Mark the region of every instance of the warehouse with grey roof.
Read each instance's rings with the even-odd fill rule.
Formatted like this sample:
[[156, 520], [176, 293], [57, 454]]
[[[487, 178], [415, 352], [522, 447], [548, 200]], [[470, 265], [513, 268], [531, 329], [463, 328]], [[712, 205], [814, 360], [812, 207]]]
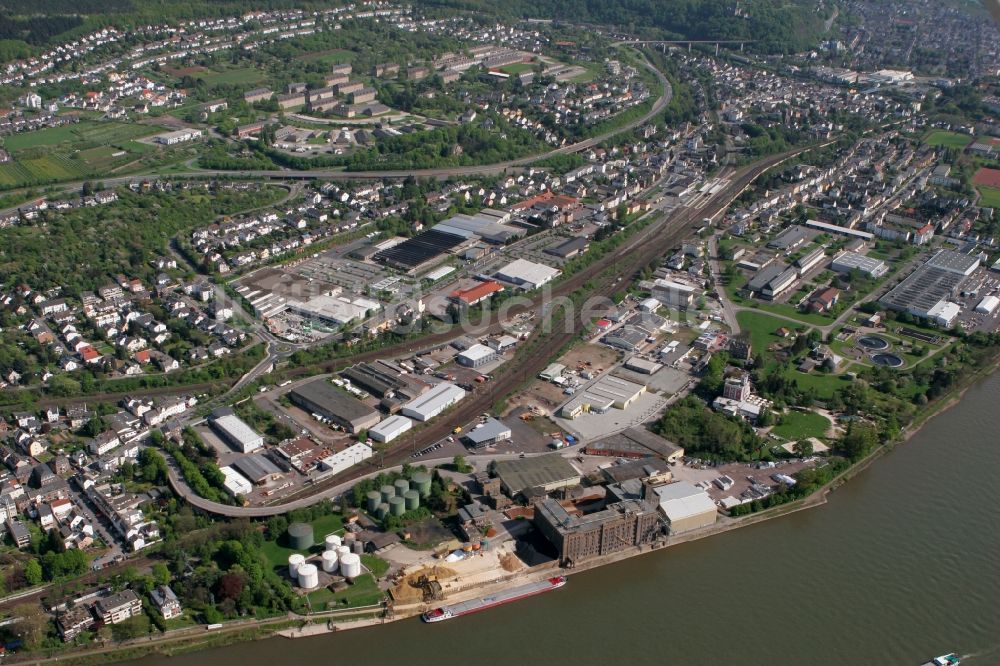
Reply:
[[378, 412], [333, 385], [325, 379], [316, 379], [296, 388], [289, 392], [288, 396], [292, 403], [310, 412], [324, 417], [354, 434], [378, 424], [380, 417]]

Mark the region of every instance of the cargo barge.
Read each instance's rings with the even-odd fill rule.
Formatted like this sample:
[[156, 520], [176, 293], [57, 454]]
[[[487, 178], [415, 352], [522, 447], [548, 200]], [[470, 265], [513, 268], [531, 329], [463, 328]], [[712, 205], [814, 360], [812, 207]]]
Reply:
[[520, 586], [499, 592], [496, 594], [438, 608], [422, 614], [423, 621], [430, 623], [442, 621], [462, 616], [554, 590], [564, 586], [567, 578], [563, 576], [557, 576], [546, 580]]

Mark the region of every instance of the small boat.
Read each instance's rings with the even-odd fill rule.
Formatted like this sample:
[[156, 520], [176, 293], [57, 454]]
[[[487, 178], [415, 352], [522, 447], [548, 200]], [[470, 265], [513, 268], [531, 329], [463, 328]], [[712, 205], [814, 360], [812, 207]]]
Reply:
[[958, 666], [961, 662], [960, 657], [954, 653], [951, 653], [933, 658], [931, 661], [926, 662], [923, 666]]

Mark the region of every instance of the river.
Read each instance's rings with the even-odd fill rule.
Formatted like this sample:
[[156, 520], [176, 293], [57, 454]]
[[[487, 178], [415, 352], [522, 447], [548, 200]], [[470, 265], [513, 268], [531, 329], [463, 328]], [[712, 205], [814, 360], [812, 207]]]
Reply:
[[435, 626], [414, 620], [306, 639], [272, 639], [171, 658], [153, 657], [133, 662], [137, 666], [244, 666], [248, 664], [363, 663], [441, 666], [446, 663], [654, 664], [825, 665], [915, 665], [939, 653], [955, 651], [969, 656], [969, 666], [1000, 664], [1000, 523], [996, 497], [1000, 464], [1000, 376], [1000, 372], [971, 389], [957, 406], [931, 421], [923, 430], [833, 494], [825, 506], [572, 576], [563, 590]]

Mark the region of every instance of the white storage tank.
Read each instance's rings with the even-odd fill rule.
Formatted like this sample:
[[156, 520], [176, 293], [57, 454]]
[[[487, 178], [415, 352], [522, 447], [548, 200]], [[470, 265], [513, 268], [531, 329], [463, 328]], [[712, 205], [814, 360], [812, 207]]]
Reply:
[[340, 545], [334, 549], [337, 553], [338, 559], [342, 560], [345, 555], [351, 552], [351, 548], [345, 545]]
[[335, 573], [338, 569], [338, 555], [336, 551], [331, 549], [332, 550], [327, 550], [322, 553], [322, 567], [324, 572], [329, 573]]
[[302, 554], [294, 553], [288, 557], [289, 572], [289, 576], [295, 580], [297, 577], [299, 568], [305, 562], [305, 558]]
[[347, 553], [340, 556], [339, 561], [340, 561], [341, 573], [345, 578], [352, 579], [361, 575], [361, 561], [359, 555], [352, 553]]
[[325, 550], [335, 550], [338, 546], [342, 545], [342, 540], [340, 536], [334, 534], [326, 535], [324, 542]]
[[299, 565], [298, 569], [298, 578], [299, 586], [304, 589], [312, 589], [317, 587], [319, 583], [318, 570], [314, 564], [307, 563]]

